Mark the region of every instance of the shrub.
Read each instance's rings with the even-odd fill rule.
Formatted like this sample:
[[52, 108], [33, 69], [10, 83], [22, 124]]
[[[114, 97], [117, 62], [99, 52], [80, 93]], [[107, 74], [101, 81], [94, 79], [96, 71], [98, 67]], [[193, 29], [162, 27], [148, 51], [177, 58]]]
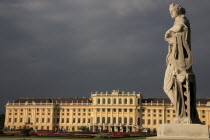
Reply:
[[4, 134], [4, 132], [0, 130], [0, 134]]
[[24, 136], [30, 136], [30, 129], [25, 129], [21, 130], [21, 135]]

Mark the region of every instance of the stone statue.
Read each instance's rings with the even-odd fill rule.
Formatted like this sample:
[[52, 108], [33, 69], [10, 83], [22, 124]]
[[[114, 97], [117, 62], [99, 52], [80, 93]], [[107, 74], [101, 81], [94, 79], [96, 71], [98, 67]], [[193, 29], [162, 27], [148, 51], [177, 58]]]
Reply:
[[175, 19], [174, 25], [165, 33], [165, 39], [168, 43], [168, 52], [166, 60], [167, 66], [165, 74], [164, 83], [164, 90], [170, 99], [174, 106], [175, 111], [176, 115], [176, 119], [171, 123], [182, 123], [187, 124], [196, 123], [200, 123], [200, 122], [196, 108], [196, 93], [195, 76], [192, 70], [192, 58], [190, 38], [190, 24], [188, 20], [185, 15], [186, 12], [184, 8], [177, 4], [172, 3], [169, 8], [170, 14], [173, 19]]

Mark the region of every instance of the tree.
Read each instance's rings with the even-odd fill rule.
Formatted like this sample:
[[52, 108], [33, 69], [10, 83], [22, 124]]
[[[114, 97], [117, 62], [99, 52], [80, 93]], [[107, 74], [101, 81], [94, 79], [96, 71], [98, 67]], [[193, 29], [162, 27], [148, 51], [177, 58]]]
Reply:
[[1, 131], [4, 127], [5, 115], [6, 114], [0, 114], [0, 129]]
[[82, 130], [82, 132], [86, 132], [89, 131], [88, 127], [84, 126], [82, 126], [78, 128], [80, 129], [78, 130]]

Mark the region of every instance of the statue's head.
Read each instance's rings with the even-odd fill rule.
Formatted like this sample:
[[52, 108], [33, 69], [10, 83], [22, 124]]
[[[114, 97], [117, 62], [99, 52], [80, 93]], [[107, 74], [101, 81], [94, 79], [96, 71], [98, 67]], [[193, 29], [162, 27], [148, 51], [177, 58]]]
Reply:
[[170, 14], [172, 18], [175, 18], [179, 15], [185, 15], [186, 12], [184, 8], [181, 6], [177, 4], [171, 3], [173, 4], [170, 4], [169, 8]]

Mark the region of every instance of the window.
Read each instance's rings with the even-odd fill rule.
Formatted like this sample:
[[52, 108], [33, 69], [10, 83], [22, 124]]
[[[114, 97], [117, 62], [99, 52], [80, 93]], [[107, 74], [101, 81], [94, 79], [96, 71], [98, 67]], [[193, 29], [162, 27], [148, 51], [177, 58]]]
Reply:
[[202, 118], [205, 118], [205, 115], [202, 115]]
[[154, 117], [156, 117], [156, 114], [153, 114]]
[[127, 124], [127, 118], [125, 116], [124, 120], [124, 124]]
[[79, 112], [82, 110], [78, 109], [78, 113]]
[[97, 112], [100, 112], [100, 108], [97, 108]]
[[148, 113], [150, 113], [150, 109], [148, 109]]
[[124, 104], [127, 104], [127, 99], [124, 99]]
[[43, 111], [45, 111], [44, 107], [42, 110]]
[[108, 104], [111, 104], [111, 99], [109, 97], [108, 102]]
[[47, 110], [50, 111], [49, 107]]
[[138, 109], [138, 112], [140, 112], [140, 109]]
[[170, 120], [167, 120], [167, 123], [170, 123]]
[[75, 110], [77, 109], [73, 109], [73, 112], [77, 111]]
[[69, 112], [69, 109], [67, 109], [67, 112]]
[[122, 109], [119, 109], [119, 112], [122, 112]]
[[151, 121], [150, 123], [150, 119], [148, 119], [148, 125], [150, 125]]
[[75, 123], [75, 118], [73, 118], [73, 123]]
[[97, 104], [100, 104], [100, 99], [98, 99], [97, 102]]
[[116, 118], [114, 116], [113, 121], [113, 123], [116, 123]]
[[154, 109], [153, 112], [156, 113], [156, 109]]
[[131, 118], [130, 117], [129, 122], [130, 125], [133, 124], [133, 118]]
[[20, 118], [20, 122], [21, 124], [23, 119], [21, 118]]
[[42, 123], [44, 123], [44, 118], [42, 118]]
[[87, 111], [85, 110], [87, 109], [83, 109], [83, 112]]
[[103, 98], [103, 104], [105, 104], [105, 98]]
[[133, 104], [133, 99], [131, 97], [130, 102], [130, 104]]
[[120, 97], [119, 102], [119, 104], [122, 104], [122, 99]]
[[143, 118], [142, 120], [142, 124], [145, 124], [145, 120]]
[[107, 118], [107, 123], [110, 123], [110, 117]]
[[83, 117], [83, 123], [87, 122], [86, 121], [85, 117], [84, 119]]
[[124, 112], [127, 112], [127, 109], [124, 109]]
[[119, 117], [118, 122], [120, 125], [122, 123], [122, 119], [123, 118]]
[[47, 122], [50, 123], [50, 118], [49, 119], [48, 117]]
[[114, 98], [113, 104], [116, 104], [116, 99]]
[[64, 123], [64, 119], [63, 117], [61, 123]]
[[205, 110], [202, 110], [202, 113], [205, 113]]
[[113, 112], [116, 112], [116, 109], [113, 109]]
[[131, 109], [128, 111], [133, 112], [133, 110]]
[[28, 118], [28, 123], [30, 123], [30, 118]]
[[65, 123], [69, 123], [69, 118], [67, 118], [67, 122]]
[[40, 122], [39, 121], [39, 118], [36, 118], [36, 123]]
[[138, 120], [137, 124], [140, 125], [140, 118], [138, 118]]
[[102, 123], [105, 123], [105, 117], [102, 118]]
[[78, 118], [78, 123], [82, 123], [80, 121], [80, 118]]
[[17, 121], [17, 118], [14, 118], [14, 123], [18, 122]]
[[162, 113], [162, 110], [160, 108], [159, 113]]
[[100, 123], [100, 119], [101, 118], [97, 117], [97, 123]]
[[59, 118], [57, 118], [57, 123], [59, 123]]
[[41, 126], [41, 130], [44, 130], [44, 126]]
[[108, 108], [107, 111], [110, 112], [110, 108]]
[[153, 120], [153, 124], [156, 125], [156, 120]]
[[88, 118], [88, 123], [90, 123], [90, 118]]
[[80, 116], [80, 113], [77, 114]]
[[162, 124], [162, 120], [159, 120], [159, 124]]
[[39, 108], [37, 108], [37, 111], [39, 111]]
[[102, 108], [102, 112], [105, 112], [105, 108]]
[[167, 113], [170, 113], [170, 110], [167, 110]]
[[138, 105], [140, 105], [141, 101], [142, 100], [138, 99]]
[[162, 114], [159, 114], [159, 117], [162, 117]]

